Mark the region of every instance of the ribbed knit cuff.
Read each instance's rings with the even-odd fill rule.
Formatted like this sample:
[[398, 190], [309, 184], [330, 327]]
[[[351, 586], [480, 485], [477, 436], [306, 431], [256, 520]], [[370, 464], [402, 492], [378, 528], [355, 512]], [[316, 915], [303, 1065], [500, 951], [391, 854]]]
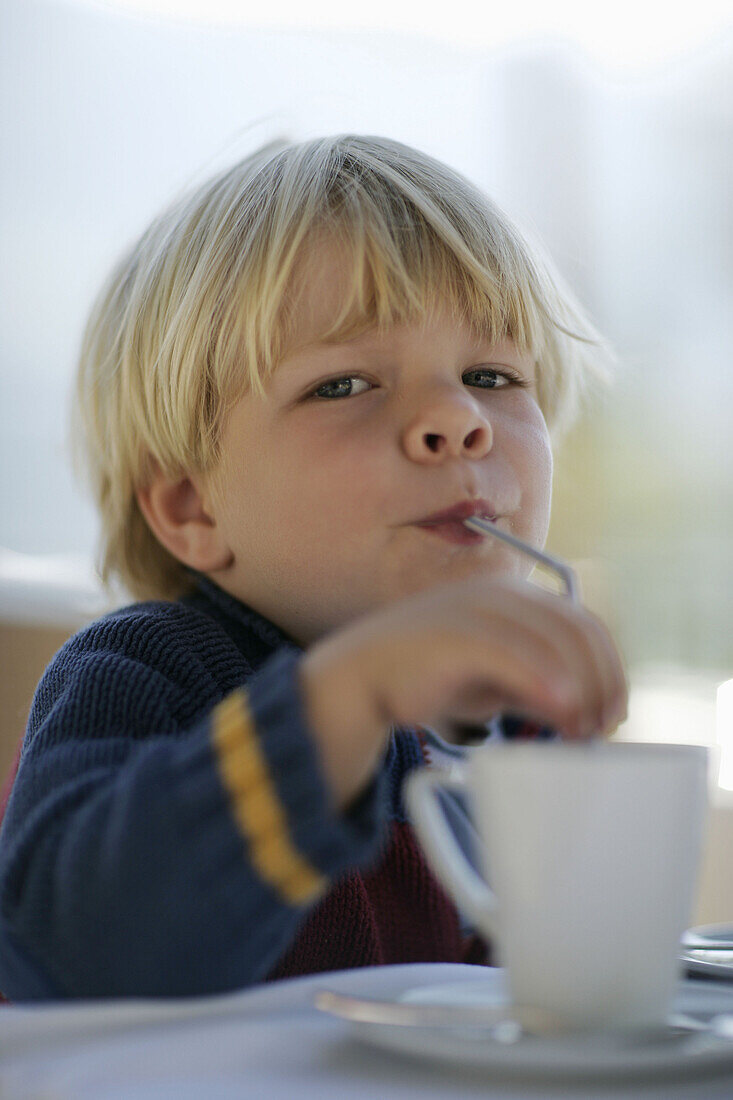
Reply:
[[230, 696], [218, 709], [230, 707], [232, 717], [218, 717], [219, 732], [213, 732], [217, 751], [238, 822], [261, 874], [273, 883], [290, 904], [301, 904], [324, 892], [329, 880], [348, 870], [368, 863], [377, 853], [386, 814], [385, 779], [380, 772], [345, 814], [338, 811], [324, 777], [317, 750], [305, 717], [298, 673], [301, 652], [285, 648], [277, 651], [247, 683], [239, 699]]

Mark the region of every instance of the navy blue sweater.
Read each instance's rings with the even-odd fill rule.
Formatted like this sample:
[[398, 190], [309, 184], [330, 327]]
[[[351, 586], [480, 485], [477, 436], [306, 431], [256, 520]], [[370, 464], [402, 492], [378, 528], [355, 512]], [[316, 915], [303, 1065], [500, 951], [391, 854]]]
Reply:
[[[301, 649], [275, 626], [201, 576], [195, 592], [179, 601], [140, 603], [109, 614], [73, 636], [50, 663], [35, 693], [18, 772], [0, 835], [0, 988], [10, 1000], [149, 995], [184, 996], [212, 994], [291, 974], [387, 962], [480, 960], [480, 946], [462, 936], [457, 914], [424, 862], [404, 815], [400, 792], [405, 775], [429, 756], [424, 731], [394, 729], [378, 774], [346, 814], [336, 810], [304, 717], [297, 675]], [[503, 735], [522, 734], [521, 723], [504, 720]]]

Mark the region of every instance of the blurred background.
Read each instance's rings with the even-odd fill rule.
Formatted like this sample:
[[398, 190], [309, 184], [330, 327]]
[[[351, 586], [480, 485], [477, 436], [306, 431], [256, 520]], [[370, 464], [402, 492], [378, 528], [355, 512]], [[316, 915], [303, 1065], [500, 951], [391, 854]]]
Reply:
[[[3, 685], [0, 769], [6, 770], [42, 666], [69, 633], [103, 606], [93, 573], [96, 526], [93, 511], [72, 478], [66, 433], [70, 382], [86, 311], [111, 262], [175, 193], [282, 133], [297, 140], [342, 130], [390, 135], [443, 159], [482, 187], [532, 236], [542, 240], [620, 357], [614, 387], [596, 400], [558, 453], [553, 520], [548, 547], [577, 565], [586, 602], [609, 622], [625, 655], [632, 692], [630, 714], [619, 738], [698, 742], [711, 747], [711, 788], [716, 806], [730, 809], [733, 786], [733, 350], [733, 22], [728, 4], [704, 0], [682, 7], [632, 3], [600, 7], [566, 0], [478, 7], [463, 1], [431, 6], [378, 2], [360, 6], [269, 0], [268, 9], [221, 0], [4, 0], [0, 17], [0, 233], [3, 243], [0, 271], [0, 675]], [[700, 912], [710, 919], [733, 919], [733, 868], [725, 897], [714, 892], [726, 866], [723, 848], [709, 859], [709, 890]]]

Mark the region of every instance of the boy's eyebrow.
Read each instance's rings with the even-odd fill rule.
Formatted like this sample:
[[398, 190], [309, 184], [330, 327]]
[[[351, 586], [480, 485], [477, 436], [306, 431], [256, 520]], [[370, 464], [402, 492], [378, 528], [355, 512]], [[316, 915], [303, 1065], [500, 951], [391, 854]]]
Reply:
[[334, 338], [328, 339], [318, 338], [303, 346], [302, 350], [337, 347], [349, 347], [364, 343], [369, 343], [377, 334], [376, 325], [361, 332], [354, 336], [341, 340]]
[[[337, 349], [363, 351], [380, 350], [378, 344], [380, 335], [376, 324], [354, 336], [342, 340], [317, 337], [303, 344], [296, 344], [288, 350], [280, 365], [295, 371], [309, 367], [310, 363], [292, 363], [292, 358], [308, 352]], [[477, 337], [468, 351], [469, 354], [480, 355], [487, 349], [491, 348], [492, 353], [494, 349], [489, 340], [485, 338]]]
[[302, 354], [321, 350], [342, 349], [358, 349], [362, 346], [367, 346], [374, 341], [369, 339], [375, 335], [376, 329], [371, 329], [345, 340], [315, 338], [303, 344], [296, 344], [290, 348], [280, 362], [280, 366], [296, 370], [309, 364], [293, 363], [291, 359]]

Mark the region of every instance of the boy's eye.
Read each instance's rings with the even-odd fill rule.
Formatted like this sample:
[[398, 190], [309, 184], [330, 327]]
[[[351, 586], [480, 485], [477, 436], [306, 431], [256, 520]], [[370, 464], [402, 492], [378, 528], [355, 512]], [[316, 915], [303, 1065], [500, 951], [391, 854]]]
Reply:
[[[336, 398], [348, 397], [365, 392], [372, 384], [356, 376], [344, 376], [326, 381], [313, 391], [312, 396], [318, 398], [330, 400]], [[366, 388], [359, 390], [354, 387], [360, 385]]]
[[[500, 373], [495, 370], [487, 368], [478, 368], [465, 372], [462, 379], [472, 385], [476, 385], [482, 388], [501, 388], [519, 379], [509, 375]], [[474, 381], [469, 380], [471, 376], [474, 376]]]

